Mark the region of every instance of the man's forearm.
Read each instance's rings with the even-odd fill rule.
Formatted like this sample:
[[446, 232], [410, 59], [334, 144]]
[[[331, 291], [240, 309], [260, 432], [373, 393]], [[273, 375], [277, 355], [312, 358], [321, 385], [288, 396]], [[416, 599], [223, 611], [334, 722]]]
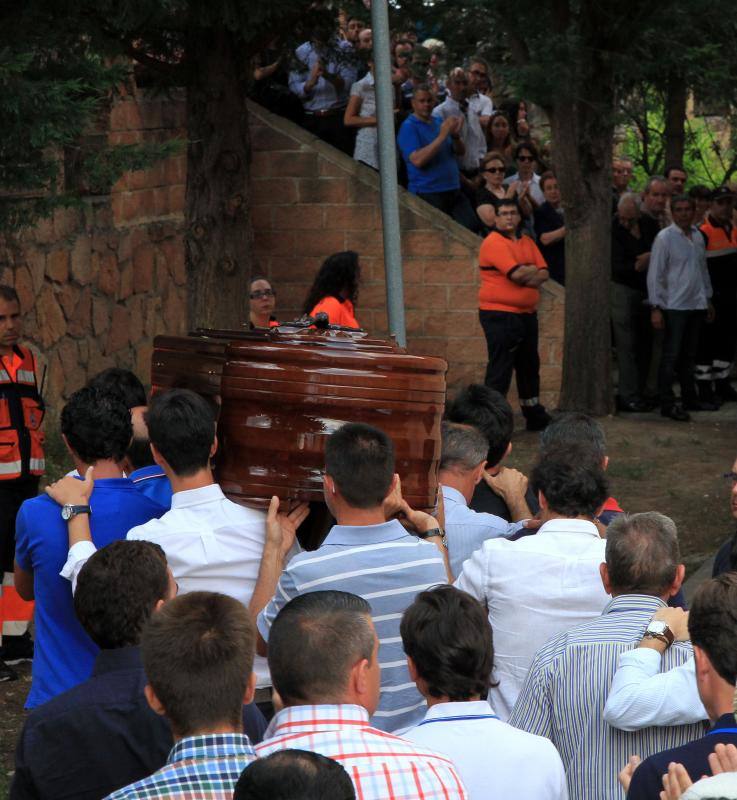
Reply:
[[524, 496], [516, 495], [508, 498], [506, 496], [504, 499], [508, 507], [512, 521], [515, 522], [532, 518], [534, 516], [531, 511], [526, 501]]
[[83, 513], [76, 515], [69, 520], [67, 524], [68, 529], [69, 545], [70, 550], [77, 543], [85, 541], [92, 541], [89, 516], [88, 514]]
[[261, 561], [257, 580], [249, 606], [249, 610], [255, 620], [274, 595], [283, 570], [284, 556], [279, 547], [266, 543]]

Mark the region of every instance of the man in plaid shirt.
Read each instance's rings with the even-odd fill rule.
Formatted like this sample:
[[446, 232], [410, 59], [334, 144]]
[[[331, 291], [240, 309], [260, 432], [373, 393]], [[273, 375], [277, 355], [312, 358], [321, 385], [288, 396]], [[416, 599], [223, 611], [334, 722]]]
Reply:
[[365, 600], [353, 594], [332, 590], [305, 593], [288, 602], [277, 616], [270, 630], [268, 659], [274, 687], [285, 707], [276, 714], [256, 752], [261, 757], [286, 749], [309, 750], [331, 758], [341, 763], [353, 781], [357, 798], [368, 800], [466, 800], [466, 792], [451, 760], [369, 725], [369, 717], [378, 705], [380, 689], [380, 669], [378, 661], [378, 640], [371, 616], [371, 608]]
[[213, 592], [191, 592], [169, 601], [151, 619], [142, 636], [142, 658], [149, 683], [145, 688], [146, 697], [153, 710], [169, 718], [175, 742], [165, 765], [150, 776], [110, 794], [108, 800], [231, 800], [235, 785], [241, 773], [256, 757], [248, 737], [242, 731], [242, 705], [254, 699], [255, 675], [252, 671], [255, 647], [254, 625], [245, 607], [233, 598]]

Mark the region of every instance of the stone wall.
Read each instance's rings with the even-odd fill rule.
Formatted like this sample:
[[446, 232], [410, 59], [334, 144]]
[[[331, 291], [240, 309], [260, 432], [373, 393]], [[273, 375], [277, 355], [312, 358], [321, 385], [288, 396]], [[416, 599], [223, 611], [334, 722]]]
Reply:
[[[323, 259], [332, 252], [351, 248], [359, 253], [362, 267], [362, 281], [357, 311], [358, 321], [373, 334], [387, 336], [387, 320], [378, 176], [374, 171], [330, 147], [297, 126], [252, 104], [250, 110], [253, 153], [252, 174], [252, 199], [256, 268], [270, 277], [277, 289], [277, 313], [282, 321], [298, 316], [306, 291]], [[477, 312], [478, 271], [477, 256], [481, 239], [422, 201], [400, 188], [400, 211], [408, 346], [411, 352], [441, 356], [449, 360], [449, 386], [455, 387], [471, 381], [483, 381], [487, 351]], [[543, 289], [540, 316], [541, 396], [548, 407], [557, 406], [561, 375], [564, 290], [550, 281]]]
[[[24, 310], [25, 337], [47, 363], [46, 396], [51, 413], [57, 413], [63, 400], [96, 372], [113, 365], [131, 368], [148, 381], [153, 336], [162, 332], [178, 333], [185, 332], [186, 284], [182, 230], [186, 164], [184, 151], [149, 170], [127, 173], [106, 196], [85, 198], [80, 208], [62, 209], [19, 236], [0, 240], [0, 282], [14, 285]], [[110, 110], [108, 139], [112, 143], [134, 143], [183, 135], [183, 100], [151, 99], [140, 93], [121, 96]]]

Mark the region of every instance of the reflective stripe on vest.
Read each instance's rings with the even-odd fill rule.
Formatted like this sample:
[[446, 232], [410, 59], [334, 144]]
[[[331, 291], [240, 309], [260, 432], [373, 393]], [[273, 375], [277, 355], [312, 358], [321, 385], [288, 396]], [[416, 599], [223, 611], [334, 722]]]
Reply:
[[20, 459], [14, 461], [4, 462], [0, 462], [0, 475], [20, 475], [22, 467], [22, 463]]
[[35, 385], [35, 375], [33, 371], [26, 370], [22, 369], [18, 369], [16, 376], [16, 382], [26, 384]]
[[45, 458], [30, 458], [29, 463], [29, 470], [32, 472], [38, 472], [42, 473], [45, 469]]
[[5, 369], [0, 369], [0, 383], [8, 383], [12, 381], [10, 381], [10, 377], [9, 375]]

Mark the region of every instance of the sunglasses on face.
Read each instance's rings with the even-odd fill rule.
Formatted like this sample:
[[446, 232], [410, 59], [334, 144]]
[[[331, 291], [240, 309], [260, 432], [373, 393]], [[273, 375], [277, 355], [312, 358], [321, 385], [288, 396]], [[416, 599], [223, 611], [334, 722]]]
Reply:
[[263, 290], [258, 290], [250, 293], [250, 299], [261, 299], [275, 296], [275, 292], [271, 289], [267, 289]]
[[521, 155], [517, 157], [517, 161], [522, 162], [532, 162], [535, 160], [534, 157], [530, 156], [525, 156]]
[[733, 472], [728, 472], [723, 474], [723, 478], [732, 484], [732, 486], [737, 486], [737, 473]]
[[504, 167], [491, 167], [483, 170], [483, 172], [493, 174], [497, 174], [506, 172]]

